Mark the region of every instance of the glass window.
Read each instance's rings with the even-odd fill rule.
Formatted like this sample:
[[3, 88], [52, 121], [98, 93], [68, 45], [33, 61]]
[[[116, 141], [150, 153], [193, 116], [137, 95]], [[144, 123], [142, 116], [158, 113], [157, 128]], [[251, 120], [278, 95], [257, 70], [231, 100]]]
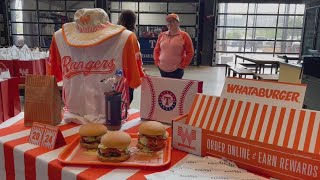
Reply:
[[140, 13], [139, 16], [140, 25], [166, 25], [166, 23], [165, 19], [167, 15], [165, 14], [148, 14]]
[[56, 23], [64, 23], [68, 22], [68, 18], [65, 14], [65, 12], [50, 12], [43, 11], [39, 12], [39, 22]]
[[216, 37], [219, 39], [245, 39], [245, 28], [218, 28], [217, 31], [218, 36]]
[[167, 3], [160, 3], [152, 2], [146, 3], [142, 2], [141, 1], [139, 9], [140, 7], [140, 12], [167, 12]]
[[39, 0], [39, 10], [65, 10], [65, 1], [63, 0], [57, 0], [53, 1], [51, 0], [41, 0], [41, 1]]
[[18, 11], [12, 10], [11, 13], [11, 21], [14, 22], [37, 22], [37, 15], [36, 11]]
[[275, 52], [278, 53], [299, 53], [300, 51], [300, 42], [278, 42], [277, 41], [276, 46]]
[[38, 47], [39, 45], [39, 40], [38, 36], [28, 36], [16, 35], [12, 35], [13, 43], [15, 45], [20, 47], [24, 45], [25, 44], [26, 44], [30, 47]]
[[68, 23], [69, 22], [73, 22], [74, 20], [73, 21], [75, 12], [67, 12]]
[[246, 26], [247, 16], [245, 15], [219, 15], [218, 22], [218, 26]]
[[277, 36], [277, 40], [301, 40], [301, 38], [302, 30], [300, 29], [278, 29]]
[[220, 3], [219, 6], [219, 13], [247, 13], [248, 4], [244, 3]]
[[274, 41], [247, 41], [246, 44], [246, 52], [265, 52], [263, 53], [268, 52], [273, 53], [274, 45]]
[[303, 16], [279, 16], [278, 25], [278, 27], [298, 27], [302, 28], [303, 24]]
[[195, 38], [196, 36], [196, 28], [194, 27], [186, 27], [185, 30], [189, 35], [191, 38]]
[[38, 33], [38, 26], [37, 24], [21, 23], [12, 23], [12, 34], [33, 34]]
[[285, 53], [299, 53], [302, 29], [304, 18], [304, 12], [305, 6], [302, 4], [289, 4], [255, 3], [219, 3], [218, 18], [217, 39], [215, 49], [217, 52], [217, 61], [222, 63], [229, 58], [227, 53], [238, 52], [246, 52], [266, 54]]
[[31, 10], [35, 10], [36, 8], [36, 1], [38, 0], [10, 0], [10, 8], [13, 9], [20, 9]]
[[94, 8], [95, 6], [95, 2], [93, 1], [66, 1], [66, 9], [69, 11], [75, 11], [82, 8]]
[[243, 52], [244, 50], [244, 41], [228, 40], [217, 40], [216, 47], [216, 51], [221, 51], [238, 52]]
[[62, 24], [41, 24], [39, 25], [40, 29], [40, 35], [52, 35], [62, 27]]
[[280, 4], [279, 10], [279, 14], [298, 14], [303, 15], [305, 10], [305, 5], [303, 4]]
[[111, 13], [110, 15], [110, 19], [111, 23], [116, 24], [117, 24], [120, 14], [121, 13]]
[[259, 4], [249, 4], [249, 13], [260, 14], [277, 14], [278, 10], [278, 4], [272, 4], [263, 3]]
[[275, 33], [276, 29], [264, 28], [248, 28], [247, 31], [247, 39], [251, 39], [254, 40], [252, 39], [261, 40], [274, 40], [275, 38]]
[[136, 2], [110, 2], [110, 7], [112, 11], [116, 10], [120, 11], [118, 10], [130, 9], [134, 11], [138, 11], [138, 3]]
[[269, 15], [249, 15], [248, 18], [248, 26], [255, 27], [276, 27], [277, 17], [278, 16], [272, 15], [273, 16]]
[[178, 15], [180, 19], [180, 25], [188, 25], [192, 26], [196, 25], [196, 15], [192, 14], [178, 14]]
[[196, 13], [197, 7], [197, 3], [173, 3], [169, 2], [168, 7], [169, 8], [168, 11], [171, 12], [180, 13], [178, 12], [183, 12]]
[[226, 63], [234, 61], [235, 55], [234, 53], [216, 53], [216, 59], [218, 64], [226, 64]]
[[110, 2], [110, 9], [114, 11], [115, 10], [120, 10], [120, 6], [121, 2]]

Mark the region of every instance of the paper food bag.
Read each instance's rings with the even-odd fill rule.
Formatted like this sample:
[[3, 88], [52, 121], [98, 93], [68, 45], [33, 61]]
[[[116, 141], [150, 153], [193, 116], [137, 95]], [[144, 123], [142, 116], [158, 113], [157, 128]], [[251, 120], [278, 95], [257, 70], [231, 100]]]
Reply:
[[57, 84], [54, 76], [34, 75], [29, 75], [29, 73], [26, 77], [25, 92], [25, 107], [24, 120], [25, 126], [31, 126], [33, 122], [37, 122], [45, 124], [54, 125], [58, 125], [61, 121], [61, 98]]
[[176, 79], [147, 76], [143, 78], [141, 89], [141, 103], [140, 107], [141, 119], [154, 120], [166, 123], [171, 123], [172, 119], [180, 115], [188, 113], [190, 109], [195, 96], [198, 93], [202, 93], [203, 83], [202, 81], [189, 80], [183, 79]]

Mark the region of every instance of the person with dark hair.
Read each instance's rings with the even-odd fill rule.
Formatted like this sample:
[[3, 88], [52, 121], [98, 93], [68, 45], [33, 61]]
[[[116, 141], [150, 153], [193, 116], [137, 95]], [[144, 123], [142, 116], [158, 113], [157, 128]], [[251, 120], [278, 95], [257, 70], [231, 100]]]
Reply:
[[136, 15], [134, 11], [130, 10], [123, 10], [120, 15], [118, 21], [118, 23], [116, 24], [126, 27], [127, 30], [131, 31], [135, 31], [136, 21]]
[[[130, 10], [123, 10], [120, 15], [117, 24], [120, 25], [124, 26], [127, 30], [135, 32], [136, 20], [136, 15], [134, 11]], [[136, 53], [135, 58], [137, 61], [137, 63], [138, 67], [142, 67], [142, 57], [140, 51], [140, 46], [138, 41], [137, 40], [136, 45], [134, 48], [139, 48], [136, 50], [140, 53]], [[130, 104], [133, 100], [134, 89], [129, 87]], [[141, 72], [142, 68], [139, 68], [140, 77], [144, 77], [144, 73], [142, 70]]]

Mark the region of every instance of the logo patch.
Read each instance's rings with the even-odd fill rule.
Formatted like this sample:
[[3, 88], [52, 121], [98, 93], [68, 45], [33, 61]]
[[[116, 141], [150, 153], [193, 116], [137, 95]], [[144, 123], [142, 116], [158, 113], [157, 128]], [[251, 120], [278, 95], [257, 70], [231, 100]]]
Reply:
[[195, 130], [191, 130], [191, 134], [188, 130], [189, 129], [185, 129], [185, 131], [183, 131], [183, 128], [179, 126], [178, 129], [178, 135], [181, 137], [182, 143], [185, 143], [186, 140], [190, 146], [193, 140], [196, 140], [196, 132]]
[[114, 71], [115, 70], [115, 66], [114, 59], [108, 60], [101, 60], [77, 61], [79, 60], [73, 61], [73, 59], [69, 56], [64, 56], [62, 59], [63, 65], [62, 65], [64, 77], [68, 79], [69, 79], [74, 76], [81, 74], [85, 76], [87, 76], [91, 74], [108, 74]]
[[176, 96], [170, 91], [166, 90], [166, 91], [161, 92], [158, 98], [158, 102], [160, 107], [164, 110], [166, 111], [170, 111], [174, 109], [176, 105], [177, 101], [176, 100]]

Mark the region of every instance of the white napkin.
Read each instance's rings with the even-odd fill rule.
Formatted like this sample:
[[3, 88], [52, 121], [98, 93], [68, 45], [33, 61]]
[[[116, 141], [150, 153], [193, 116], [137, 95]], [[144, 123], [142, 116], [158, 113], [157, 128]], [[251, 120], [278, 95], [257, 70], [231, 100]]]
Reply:
[[163, 172], [151, 174], [144, 176], [149, 180], [185, 180], [192, 179], [196, 180], [213, 179], [220, 179], [249, 180], [247, 179], [254, 180], [260, 180], [267, 179], [248, 172], [245, 170], [238, 168], [234, 163], [225, 160], [212, 157], [206, 157], [204, 158], [195, 156], [191, 156], [178, 166], [175, 167]]

